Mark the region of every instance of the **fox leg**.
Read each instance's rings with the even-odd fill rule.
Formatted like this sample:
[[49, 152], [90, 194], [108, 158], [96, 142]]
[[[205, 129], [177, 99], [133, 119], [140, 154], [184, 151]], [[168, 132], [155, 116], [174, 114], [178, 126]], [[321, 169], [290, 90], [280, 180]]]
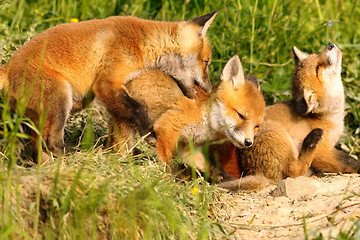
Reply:
[[[137, 130], [142, 136], [149, 132], [150, 126], [151, 124], [145, 107], [130, 97], [122, 83], [123, 81], [116, 78], [116, 76], [121, 77], [122, 75], [118, 74], [112, 75], [105, 72], [99, 73], [98, 79], [95, 82], [93, 88], [95, 95], [105, 106], [107, 110], [111, 115], [112, 130], [111, 139], [114, 149], [119, 152], [124, 153], [133, 146], [133, 135]], [[115, 83], [113, 80], [113, 79], [117, 79]]]
[[210, 155], [213, 165], [219, 165], [219, 168], [231, 175], [232, 177], [236, 178], [240, 178], [241, 176], [241, 172], [242, 172], [240, 167], [237, 148], [230, 142], [225, 142], [227, 143], [218, 144], [214, 144], [210, 146]]
[[321, 145], [317, 151], [311, 166], [316, 172], [329, 172], [350, 173], [360, 173], [360, 161], [352, 157], [346, 153], [331, 146]]
[[[41, 147], [42, 149], [41, 137], [42, 136], [46, 145], [51, 153], [52, 152], [54, 156], [61, 156], [64, 152], [64, 130], [67, 118], [69, 117], [72, 105], [72, 99], [70, 87], [65, 80], [62, 80], [48, 76], [45, 81], [41, 81], [44, 85], [39, 87], [43, 93], [38, 92], [31, 97], [27, 107], [26, 114], [35, 124], [41, 132], [41, 136], [37, 133], [33, 129], [31, 133], [33, 137], [32, 141], [33, 151], [33, 160], [37, 161]], [[43, 95], [42, 98], [38, 95]]]
[[157, 140], [157, 144], [156, 149], [158, 157], [163, 161], [168, 164], [171, 164], [171, 161], [173, 157], [179, 137], [179, 133], [176, 131], [172, 129], [168, 129], [165, 125], [160, 128], [156, 128], [155, 126], [154, 130], [156, 134]]
[[109, 132], [110, 136], [110, 143], [113, 149], [118, 152], [124, 154], [126, 153], [134, 146], [135, 142], [135, 127], [129, 122], [125, 120], [119, 119], [115, 117], [111, 117], [110, 121], [111, 121]]
[[156, 122], [154, 125], [154, 131], [156, 135], [157, 140], [156, 149], [158, 157], [163, 161], [168, 164], [170, 164], [177, 146], [180, 136], [179, 129], [182, 129], [181, 126], [175, 125], [177, 121], [172, 121], [171, 117], [171, 113], [168, 112], [163, 114]]
[[146, 135], [150, 130], [151, 124], [145, 107], [130, 97], [124, 89], [120, 89], [118, 92], [120, 93], [120, 97], [116, 99], [119, 100], [116, 104], [117, 107], [111, 106], [111, 110], [108, 110], [112, 116], [111, 115], [112, 129], [112, 142], [115, 150], [122, 152], [129, 150], [134, 144], [134, 137], [136, 132], [139, 132], [141, 136]]
[[311, 164], [313, 161], [316, 151], [315, 151], [318, 144], [321, 139], [324, 132], [322, 129], [318, 128], [314, 129], [307, 135], [303, 141], [302, 147], [299, 154], [298, 159], [294, 159], [293, 161], [289, 161], [288, 165], [285, 170], [285, 175], [289, 177], [296, 178], [296, 177], [304, 175], [309, 168]]

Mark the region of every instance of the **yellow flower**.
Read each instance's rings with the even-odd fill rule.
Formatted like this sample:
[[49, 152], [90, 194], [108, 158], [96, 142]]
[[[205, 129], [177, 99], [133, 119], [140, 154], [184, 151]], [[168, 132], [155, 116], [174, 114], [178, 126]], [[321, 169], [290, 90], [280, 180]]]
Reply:
[[192, 190], [192, 193], [193, 195], [197, 194], [199, 190], [198, 187], [194, 187]]
[[37, 13], [39, 12], [38, 9], [35, 9], [34, 12]]
[[74, 23], [79, 22], [79, 19], [77, 18], [72, 18], [71, 17], [70, 22]]

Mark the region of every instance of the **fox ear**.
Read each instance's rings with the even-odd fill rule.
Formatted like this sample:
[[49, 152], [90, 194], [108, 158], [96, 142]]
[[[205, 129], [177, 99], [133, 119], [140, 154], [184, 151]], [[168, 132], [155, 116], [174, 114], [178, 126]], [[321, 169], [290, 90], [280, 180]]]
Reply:
[[258, 80], [256, 76], [254, 75], [249, 75], [245, 76], [245, 78], [246, 80], [251, 82], [256, 85], [256, 86], [260, 91], [260, 85]]
[[190, 22], [194, 23], [201, 27], [200, 34], [200, 36], [204, 37], [205, 36], [208, 29], [211, 24], [218, 13], [218, 10], [215, 11], [206, 15], [197, 17], [190, 20]]
[[243, 84], [244, 84], [245, 80], [245, 78], [243, 68], [240, 59], [237, 55], [235, 55], [227, 62], [222, 72], [221, 76], [221, 80], [224, 81], [232, 81], [234, 88], [237, 88]]
[[307, 57], [308, 56], [310, 55], [308, 54], [303, 52], [298, 49], [298, 48], [294, 46], [293, 45], [292, 50], [294, 57], [294, 59], [296, 63], [296, 64]]

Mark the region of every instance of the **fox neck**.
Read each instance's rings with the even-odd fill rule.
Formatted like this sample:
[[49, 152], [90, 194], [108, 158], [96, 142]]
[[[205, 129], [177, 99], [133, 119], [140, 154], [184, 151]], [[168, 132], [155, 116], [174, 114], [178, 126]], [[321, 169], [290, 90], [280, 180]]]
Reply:
[[[219, 121], [219, 116], [220, 116], [224, 115], [218, 111], [223, 111], [224, 108], [222, 103], [214, 97], [211, 99], [209, 99], [208, 108], [208, 117], [207, 115], [208, 121], [208, 132], [211, 134], [212, 138], [211, 140], [214, 141], [222, 140], [227, 138], [225, 134], [223, 132], [221, 128], [221, 124]], [[225, 121], [227, 120], [223, 119], [221, 120]]]
[[165, 22], [167, 23], [157, 23], [164, 26], [159, 26], [153, 29], [152, 33], [148, 34], [142, 46], [142, 51], [143, 55], [144, 63], [146, 67], [158, 67], [160, 59], [172, 53], [177, 52], [179, 48], [178, 29], [178, 25], [175, 23], [171, 23]]
[[216, 102], [214, 99], [214, 94], [212, 94], [210, 98], [205, 101], [201, 103], [201, 110], [198, 112], [201, 114], [201, 118], [197, 125], [191, 126], [186, 127], [183, 133], [184, 138], [193, 139], [195, 144], [200, 144], [206, 141], [216, 141], [224, 139], [225, 135], [218, 131], [217, 124], [213, 124], [216, 122], [216, 118], [214, 112], [216, 108], [213, 107]]
[[344, 113], [344, 105], [345, 101], [344, 96], [344, 90], [341, 78], [340, 71], [337, 73], [331, 72], [327, 73], [325, 69], [323, 75], [329, 75], [326, 79], [330, 79], [324, 82], [325, 86], [324, 87], [326, 98], [323, 106], [319, 105], [319, 113], [323, 113], [323, 117], [336, 123], [343, 121]]
[[337, 141], [343, 132], [344, 126], [344, 115], [345, 117], [344, 105], [345, 101], [343, 85], [342, 86], [341, 78], [340, 80], [325, 87], [325, 90], [328, 94], [327, 99], [328, 105], [326, 106], [328, 114], [324, 115], [325, 118], [331, 122], [332, 122], [333, 126], [333, 132], [332, 136], [333, 136], [335, 142]]
[[344, 126], [344, 119], [345, 113], [344, 109], [345, 101], [343, 84], [342, 83], [340, 73], [338, 74], [334, 74], [330, 77], [328, 81], [324, 81], [324, 91], [325, 95], [323, 99], [317, 105], [312, 112], [317, 118], [331, 122], [332, 126], [329, 135], [332, 142], [336, 143], [343, 132]]

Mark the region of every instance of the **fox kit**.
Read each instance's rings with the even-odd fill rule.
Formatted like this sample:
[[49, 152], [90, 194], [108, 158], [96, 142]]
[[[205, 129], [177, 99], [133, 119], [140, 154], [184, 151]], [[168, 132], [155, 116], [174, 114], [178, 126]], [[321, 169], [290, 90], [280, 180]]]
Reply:
[[[237, 178], [241, 176], [249, 176], [241, 179], [223, 183], [219, 186], [235, 189], [253, 190], [263, 187], [265, 182], [270, 181], [275, 182], [287, 177], [296, 177], [305, 174], [310, 166], [320, 171], [350, 173], [358, 172], [360, 165], [359, 161], [334, 147], [343, 131], [344, 105], [344, 92], [341, 77], [341, 71], [342, 53], [335, 44], [328, 44], [326, 48], [318, 54], [308, 55], [293, 47], [296, 67], [292, 82], [293, 87], [292, 91], [293, 99], [275, 104], [266, 108], [265, 122], [262, 127], [253, 147], [248, 149], [237, 149], [233, 159], [220, 159], [225, 170]], [[232, 152], [236, 147], [229, 147]]]
[[[14, 104], [20, 100], [27, 102], [27, 108], [26, 115], [38, 125], [41, 117], [45, 116], [45, 121], [42, 132], [45, 143], [53, 154], [62, 154], [64, 147], [63, 134], [65, 122], [70, 114], [83, 108], [85, 104], [85, 99], [94, 94], [105, 106], [112, 117], [114, 128], [119, 134], [113, 136], [115, 142], [129, 138], [122, 133], [134, 126], [139, 127], [148, 125], [145, 117], [137, 117], [141, 114], [146, 115], [135, 101], [128, 98], [123, 86], [127, 79], [132, 78], [131, 73], [146, 68], [157, 68], [176, 79], [177, 83], [186, 96], [195, 98], [194, 82], [207, 92], [211, 92], [211, 84], [208, 77], [208, 64], [211, 54], [211, 50], [206, 33], [218, 11], [188, 21], [176, 22], [168, 22], [144, 20], [134, 17], [126, 17], [118, 16], [105, 19], [63, 24], [51, 28], [39, 34], [15, 52], [8, 64], [1, 67], [0, 86], [4, 88]], [[34, 133], [35, 146], [41, 137]], [[136, 108], [137, 112], [130, 111]], [[142, 130], [147, 133], [147, 128]]]
[[259, 90], [257, 84], [245, 79], [242, 66], [238, 56], [234, 56], [228, 62], [224, 68], [221, 77], [221, 81], [215, 92], [210, 95], [199, 89], [195, 99], [190, 99], [185, 97], [172, 78], [163, 72], [155, 69], [144, 71], [130, 81], [125, 85], [130, 96], [139, 103], [144, 106], [149, 115], [149, 119], [154, 122], [153, 129], [157, 138], [157, 151], [159, 158], [169, 164], [172, 159], [178, 143], [183, 145], [192, 141], [195, 145], [204, 143], [207, 140], [211, 141], [223, 139], [230, 139], [236, 147], [247, 147], [252, 145], [255, 135], [264, 116], [265, 103], [262, 95]]

